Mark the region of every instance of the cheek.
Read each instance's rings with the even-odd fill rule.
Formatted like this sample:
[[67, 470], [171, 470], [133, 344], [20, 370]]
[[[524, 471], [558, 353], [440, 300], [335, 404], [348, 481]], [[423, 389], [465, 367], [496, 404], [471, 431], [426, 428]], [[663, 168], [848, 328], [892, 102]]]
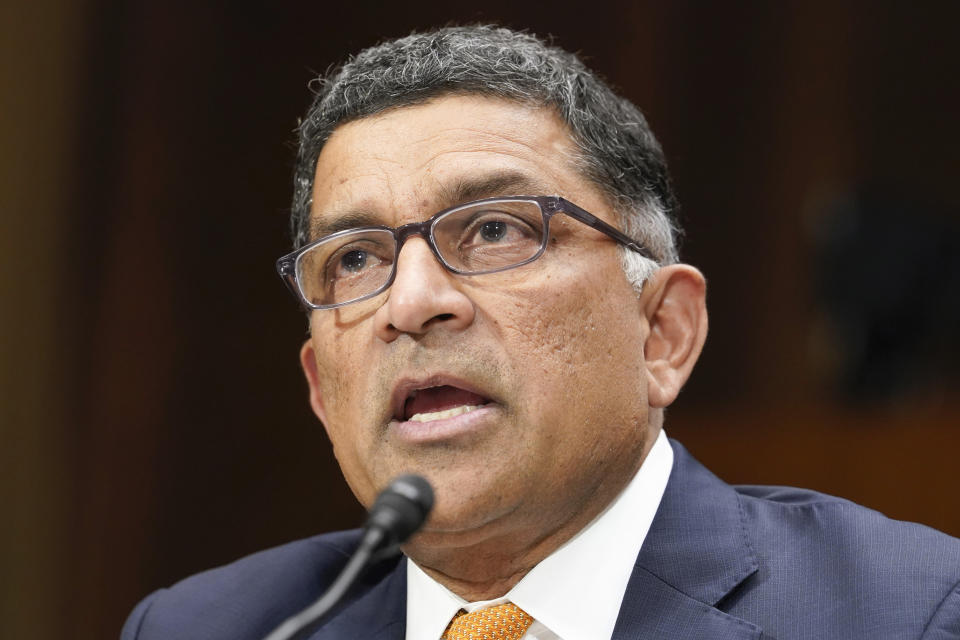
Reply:
[[546, 274], [540, 284], [517, 288], [504, 306], [508, 310], [504, 315], [513, 329], [538, 341], [565, 364], [574, 365], [601, 357], [609, 357], [622, 346], [622, 342], [636, 332], [638, 316], [637, 298], [619, 267], [612, 270], [597, 270], [593, 277], [586, 277], [572, 265], [567, 269], [556, 269]]
[[315, 312], [311, 327], [312, 342], [315, 350], [321, 384], [328, 410], [331, 410], [341, 397], [350, 391], [349, 382], [355, 379], [357, 371], [353, 363], [364, 360], [358, 348], [356, 327], [346, 331], [339, 329], [332, 321], [334, 316], [330, 313], [318, 320]]
[[502, 302], [497, 315], [504, 342], [511, 347], [511, 357], [521, 377], [531, 391], [526, 397], [532, 400], [542, 399], [556, 406], [578, 409], [603, 402], [604, 397], [616, 392], [639, 393], [642, 376], [642, 337], [635, 294], [619, 270], [607, 277], [588, 279], [577, 273], [555, 273], [545, 279], [543, 286], [515, 288], [510, 299]]
[[[316, 355], [319, 388], [327, 421], [325, 426], [339, 458], [347, 453], [345, 448], [358, 446], [356, 434], [342, 433], [337, 429], [346, 430], [348, 426], [357, 424], [365, 409], [364, 402], [369, 394], [364, 392], [365, 376], [370, 375], [370, 368], [359, 365], [369, 361], [369, 356], [361, 352], [361, 346], [349, 332], [338, 332], [316, 326], [312, 326], [313, 342]], [[326, 338], [322, 336], [337, 336], [334, 338]]]
[[[376, 488], [365, 461], [371, 444], [367, 439], [372, 431], [356, 427], [362, 423], [365, 410], [363, 400], [368, 394], [363, 392], [361, 377], [370, 372], [355, 364], [366, 361], [349, 340], [340, 337], [335, 340], [314, 340], [317, 357], [320, 387], [326, 418], [324, 427], [345, 480], [362, 504], [369, 505], [375, 493]], [[314, 326], [314, 335], [325, 335], [318, 329]]]

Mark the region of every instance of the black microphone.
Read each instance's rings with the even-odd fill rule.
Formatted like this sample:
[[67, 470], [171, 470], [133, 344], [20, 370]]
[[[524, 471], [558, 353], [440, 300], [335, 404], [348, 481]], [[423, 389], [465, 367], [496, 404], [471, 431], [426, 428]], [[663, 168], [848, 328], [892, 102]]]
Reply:
[[419, 476], [410, 474], [397, 477], [379, 494], [369, 512], [359, 547], [334, 582], [320, 598], [301, 612], [287, 619], [263, 640], [288, 640], [305, 628], [325, 615], [343, 596], [366, 567], [372, 555], [379, 550], [402, 544], [423, 525], [433, 506], [434, 498], [433, 490], [427, 481]]

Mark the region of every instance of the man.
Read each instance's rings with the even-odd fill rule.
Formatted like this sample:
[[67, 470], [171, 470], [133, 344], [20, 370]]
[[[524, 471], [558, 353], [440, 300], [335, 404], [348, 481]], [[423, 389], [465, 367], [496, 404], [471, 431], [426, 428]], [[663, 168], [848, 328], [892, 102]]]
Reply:
[[[297, 251], [279, 261], [280, 270], [309, 311], [310, 335], [300, 353], [314, 411], [327, 430], [346, 480], [364, 506], [396, 475], [412, 471], [430, 479], [437, 501], [426, 527], [403, 547], [405, 557], [378, 562], [310, 638], [439, 639], [498, 618], [518, 638], [578, 640], [613, 638], [960, 638], [960, 542], [922, 527], [893, 521], [842, 500], [794, 489], [726, 486], [663, 435], [663, 414], [691, 373], [707, 334], [704, 276], [677, 260], [671, 214], [675, 206], [661, 150], [639, 111], [596, 79], [575, 57], [521, 33], [480, 27], [447, 29], [390, 42], [363, 52], [325, 80], [302, 126], [292, 214]], [[357, 545], [358, 535], [349, 531], [293, 543], [194, 577], [150, 596], [130, 615], [123, 638], [259, 638], [322, 594]]]

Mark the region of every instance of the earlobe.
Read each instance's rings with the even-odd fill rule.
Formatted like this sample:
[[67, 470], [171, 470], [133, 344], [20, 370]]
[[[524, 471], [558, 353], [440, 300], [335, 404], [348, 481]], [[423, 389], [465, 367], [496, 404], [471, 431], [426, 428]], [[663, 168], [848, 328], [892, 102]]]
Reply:
[[649, 325], [649, 330], [644, 351], [648, 383], [648, 399], [650, 406], [658, 408], [666, 407], [673, 402], [688, 378], [701, 352], [706, 338], [708, 325], [705, 298], [706, 283], [702, 274], [695, 268], [689, 265], [677, 264], [662, 268], [653, 275], [644, 290], [645, 294], [642, 298], [643, 309]]
[[326, 424], [322, 393], [320, 388], [318, 367], [311, 339], [307, 338], [300, 350], [300, 362], [309, 387], [309, 394], [310, 404], [315, 414], [322, 423]]

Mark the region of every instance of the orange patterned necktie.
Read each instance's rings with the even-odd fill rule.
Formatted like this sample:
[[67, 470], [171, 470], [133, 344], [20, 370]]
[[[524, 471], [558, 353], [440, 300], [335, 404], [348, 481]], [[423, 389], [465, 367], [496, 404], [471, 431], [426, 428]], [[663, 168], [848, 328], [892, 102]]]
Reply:
[[519, 640], [526, 632], [533, 621], [532, 617], [511, 602], [467, 613], [462, 610], [455, 616], [442, 636], [441, 640]]

